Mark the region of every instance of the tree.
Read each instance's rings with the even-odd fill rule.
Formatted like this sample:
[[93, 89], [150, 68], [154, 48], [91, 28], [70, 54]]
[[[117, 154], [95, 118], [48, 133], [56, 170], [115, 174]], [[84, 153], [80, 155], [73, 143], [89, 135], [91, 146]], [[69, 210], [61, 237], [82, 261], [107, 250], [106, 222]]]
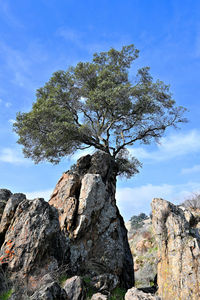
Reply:
[[136, 158], [129, 158], [127, 147], [131, 146], [138, 142], [148, 144], [153, 140], [158, 140], [169, 126], [177, 127], [178, 123], [186, 122], [183, 116], [185, 108], [176, 106], [168, 86], [158, 79], [155, 83], [149, 72], [149, 67], [138, 69], [135, 81], [131, 82], [128, 72], [133, 62], [138, 56], [138, 50], [132, 45], [122, 47], [121, 51], [112, 48], [108, 52], [94, 53], [92, 62], [79, 62], [75, 67], [71, 67], [66, 71], [57, 71], [43, 87], [37, 90], [36, 95], [37, 99], [29, 113], [18, 113], [14, 127], [15, 132], [19, 135], [18, 143], [24, 146], [23, 151], [26, 157], [30, 157], [37, 163], [43, 160], [58, 163], [62, 157], [72, 154], [77, 150], [92, 147], [110, 154], [118, 165], [118, 174], [124, 174], [129, 177], [138, 171], [140, 164]]

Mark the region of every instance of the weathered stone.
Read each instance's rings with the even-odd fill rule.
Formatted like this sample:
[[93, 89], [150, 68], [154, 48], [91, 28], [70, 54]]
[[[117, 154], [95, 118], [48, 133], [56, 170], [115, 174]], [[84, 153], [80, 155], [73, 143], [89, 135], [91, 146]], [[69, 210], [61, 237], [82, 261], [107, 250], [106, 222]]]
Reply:
[[[129, 289], [125, 295], [125, 300], [161, 300], [161, 298], [157, 296], [153, 295], [149, 293], [144, 293], [144, 292], [137, 289], [133, 287], [134, 288]], [[168, 298], [168, 300], [175, 300], [175, 298]]]
[[96, 276], [92, 278], [91, 284], [96, 290], [101, 292], [102, 291], [111, 291], [117, 287], [118, 284], [119, 286], [119, 280], [117, 276], [110, 274], [101, 274], [103, 275]]
[[11, 278], [20, 282], [26, 283], [29, 291], [33, 291], [40, 287], [42, 280], [41, 280], [46, 274], [54, 272], [58, 269], [59, 264], [63, 261], [63, 257], [66, 258], [67, 245], [62, 244], [61, 235], [57, 213], [55, 209], [42, 199], [36, 199], [34, 200], [24, 200], [20, 202], [16, 210], [9, 227], [6, 232], [5, 239], [0, 252], [0, 263], [6, 266]]
[[68, 298], [64, 289], [61, 288], [57, 282], [53, 282], [46, 285], [39, 290], [34, 293], [30, 298], [30, 300], [71, 300], [74, 298]]
[[101, 210], [104, 205], [104, 201], [103, 200], [105, 197], [105, 187], [104, 183], [103, 183], [100, 175], [90, 174], [86, 174], [83, 178], [81, 183], [82, 183], [79, 200], [79, 205], [78, 207], [76, 227], [74, 234], [75, 239], [78, 235], [80, 236], [81, 235], [83, 231], [87, 231], [87, 228], [90, 227], [92, 220], [93, 215], [94, 215], [96, 211], [97, 213]]
[[78, 276], [74, 276], [74, 277], [67, 279], [63, 286], [69, 299], [72, 300], [83, 300], [85, 299], [85, 295], [82, 278]]
[[[107, 273], [118, 277], [120, 284], [127, 288], [133, 286], [134, 281], [133, 264], [132, 257], [128, 243], [126, 230], [123, 219], [120, 215], [116, 204], [115, 195], [116, 185], [115, 164], [112, 159], [108, 154], [100, 151], [91, 156], [89, 155], [78, 160], [75, 172], [67, 172], [58, 182], [49, 203], [58, 209], [61, 229], [69, 240], [70, 246], [70, 265], [71, 271], [75, 274], [90, 274], [92, 277]], [[72, 199], [78, 200], [73, 202]], [[62, 207], [66, 207], [65, 211]], [[58, 191], [61, 189], [62, 193]]]
[[0, 189], [0, 220], [1, 222], [1, 218], [3, 214], [4, 209], [8, 200], [12, 194], [9, 190], [5, 189]]
[[158, 266], [158, 285], [159, 287], [158, 292], [163, 300], [175, 299], [188, 300], [195, 300], [200, 299], [200, 240], [199, 229], [200, 225], [199, 220], [200, 211], [194, 213], [193, 211], [183, 207], [176, 206], [162, 199], [153, 199], [152, 203], [153, 225], [159, 249]]
[[58, 182], [56, 186], [49, 202], [50, 205], [54, 206], [58, 210], [60, 226], [62, 231], [66, 231], [71, 230], [75, 221], [76, 211], [77, 213], [78, 202], [77, 198], [78, 199], [80, 191], [80, 181], [79, 176], [75, 173], [67, 172], [69, 173], [64, 173]]
[[[148, 219], [143, 220], [139, 223], [138, 223], [136, 227], [132, 226], [130, 220], [126, 225], [128, 232], [128, 238], [130, 246], [134, 261], [135, 281], [135, 287], [139, 288], [150, 287], [154, 282], [157, 272], [157, 249], [158, 249], [156, 241], [154, 235], [152, 231], [152, 222], [150, 218], [146, 218]], [[155, 288], [156, 290], [156, 285]]]
[[11, 195], [5, 206], [1, 220], [0, 227], [0, 246], [2, 245], [5, 234], [11, 222], [14, 215], [16, 209], [20, 202], [21, 202], [26, 199], [26, 196], [24, 194], [19, 193]]
[[92, 296], [91, 300], [107, 300], [108, 299], [107, 295], [104, 295], [100, 293], [96, 293]]

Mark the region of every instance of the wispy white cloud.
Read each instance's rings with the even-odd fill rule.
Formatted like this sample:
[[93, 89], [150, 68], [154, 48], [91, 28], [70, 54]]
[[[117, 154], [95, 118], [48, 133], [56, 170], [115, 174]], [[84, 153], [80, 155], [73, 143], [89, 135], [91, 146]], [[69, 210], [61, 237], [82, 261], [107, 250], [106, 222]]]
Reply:
[[8, 1], [5, 1], [1, 0], [0, 3], [0, 11], [1, 15], [6, 21], [9, 26], [19, 27], [22, 28], [24, 27], [21, 23], [13, 13], [9, 4]]
[[61, 28], [57, 31], [57, 35], [62, 37], [63, 38], [68, 41], [70, 41], [82, 47], [82, 42], [81, 40], [82, 36], [81, 32], [77, 31], [73, 29], [67, 28]]
[[162, 161], [171, 159], [177, 157], [187, 155], [191, 153], [196, 153], [200, 151], [200, 132], [197, 130], [191, 130], [190, 132], [184, 133], [180, 133], [174, 134], [164, 138], [161, 138], [160, 142], [157, 146], [157, 150], [150, 152], [146, 151], [144, 148], [140, 147], [133, 149], [135, 148], [129, 148], [130, 153], [134, 156], [140, 159], [145, 159], [153, 161]]
[[7, 108], [9, 108], [13, 105], [9, 102], [6, 102], [1, 99], [0, 100], [0, 104]]
[[200, 182], [190, 182], [183, 184], [171, 185], [167, 184], [157, 185], [148, 184], [132, 188], [121, 188], [117, 189], [116, 197], [119, 208], [121, 213], [126, 220], [130, 220], [131, 216], [136, 215], [142, 212], [144, 212], [148, 214], [151, 210], [150, 204], [153, 198], [162, 198], [168, 201], [170, 201], [176, 204], [182, 203], [186, 199], [194, 193], [200, 192]]
[[190, 174], [200, 172], [200, 165], [194, 165], [193, 167], [189, 168], [184, 168], [181, 170], [181, 174]]
[[20, 152], [18, 150], [10, 148], [2, 148], [0, 151], [0, 162], [13, 164], [20, 165], [26, 165], [31, 163], [30, 160], [24, 158]]
[[[86, 33], [82, 31], [78, 31], [71, 28], [67, 28], [63, 27], [57, 30], [56, 34], [61, 37], [66, 41], [72, 43], [81, 49], [88, 51], [88, 53], [92, 54], [95, 52], [99, 52], [108, 50], [112, 47], [116, 48], [116, 49], [120, 48], [125, 44], [129, 44], [132, 42], [132, 38], [127, 34], [127, 35], [124, 34], [120, 36], [119, 33], [112, 32], [112, 34], [105, 34], [105, 33], [100, 36], [100, 41], [88, 41], [88, 33], [86, 36]], [[93, 33], [91, 30], [91, 35], [93, 35]]]
[[6, 102], [5, 105], [6, 108], [9, 108], [13, 105], [9, 102]]
[[[0, 41], [0, 57], [2, 61], [2, 69], [3, 67], [7, 73], [11, 71], [9, 80], [16, 85], [30, 90], [35, 90], [36, 86], [35, 85], [35, 80], [33, 80], [33, 72], [37, 72], [36, 67], [40, 68], [41, 64], [43, 65], [47, 60], [48, 56], [47, 52], [44, 48], [43, 44], [36, 40], [32, 40], [29, 44], [25, 46], [23, 51], [18, 49], [14, 48], [4, 41]], [[10, 102], [6, 102], [8, 106]], [[49, 68], [49, 63], [48, 66]]]
[[93, 152], [97, 151], [92, 147], [84, 150], [80, 150], [78, 151], [70, 157], [70, 160], [74, 162], [76, 162], [80, 157], [85, 156], [89, 154], [91, 155], [95, 153]]
[[25, 192], [27, 199], [31, 200], [37, 198], [43, 198], [47, 201], [49, 200], [51, 195], [53, 191], [53, 187], [52, 189], [43, 190], [39, 191], [41, 190], [38, 191], [28, 192], [27, 193]]

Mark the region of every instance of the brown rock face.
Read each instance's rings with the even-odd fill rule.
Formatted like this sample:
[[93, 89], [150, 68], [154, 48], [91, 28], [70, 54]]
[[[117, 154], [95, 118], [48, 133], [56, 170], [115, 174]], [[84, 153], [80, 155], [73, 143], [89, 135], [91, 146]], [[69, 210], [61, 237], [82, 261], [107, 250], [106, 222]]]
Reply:
[[97, 276], [106, 273], [116, 275], [121, 285], [127, 288], [133, 286], [134, 278], [132, 256], [129, 247], [127, 237], [127, 231], [124, 225], [124, 221], [120, 215], [115, 200], [116, 181], [115, 170], [115, 165], [108, 153], [98, 152], [92, 156], [88, 155], [79, 160], [73, 172], [69, 171], [63, 175], [56, 186], [51, 198], [49, 204], [57, 208], [59, 215], [60, 228], [69, 241], [70, 247], [70, 266], [74, 274], [89, 274], [92, 276]]
[[158, 252], [159, 256], [158, 261], [158, 284], [159, 288], [158, 292], [163, 300], [167, 300], [171, 299], [176, 300], [196, 300], [200, 299], [200, 237], [199, 233], [200, 225], [200, 211], [194, 211], [181, 207], [176, 206], [162, 199], [154, 199], [152, 202], [153, 225], [158, 245]]

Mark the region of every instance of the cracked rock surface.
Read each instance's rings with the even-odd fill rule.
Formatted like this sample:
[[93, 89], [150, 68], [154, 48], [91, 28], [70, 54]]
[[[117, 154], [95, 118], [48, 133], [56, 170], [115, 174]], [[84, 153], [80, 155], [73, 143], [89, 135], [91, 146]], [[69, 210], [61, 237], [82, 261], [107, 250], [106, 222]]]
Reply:
[[158, 294], [164, 300], [174, 299], [177, 300], [196, 300], [200, 299], [200, 234], [199, 236], [200, 228], [200, 211], [186, 208], [182, 206], [177, 206], [165, 200], [155, 198], [152, 202], [152, 216], [153, 214], [152, 222], [158, 245], [158, 287], [159, 285]]
[[49, 203], [57, 209], [59, 214], [60, 228], [69, 240], [70, 248], [70, 266], [74, 273], [84, 273], [93, 276], [97, 276], [105, 273], [112, 274], [118, 277], [119, 281], [124, 287], [128, 288], [133, 286], [134, 278], [132, 257], [128, 243], [127, 236], [127, 231], [122, 218], [116, 205], [115, 195], [116, 187], [116, 177], [114, 173], [115, 166], [108, 154], [99, 151], [92, 156], [88, 155], [79, 159], [74, 170], [63, 174], [56, 186]]

